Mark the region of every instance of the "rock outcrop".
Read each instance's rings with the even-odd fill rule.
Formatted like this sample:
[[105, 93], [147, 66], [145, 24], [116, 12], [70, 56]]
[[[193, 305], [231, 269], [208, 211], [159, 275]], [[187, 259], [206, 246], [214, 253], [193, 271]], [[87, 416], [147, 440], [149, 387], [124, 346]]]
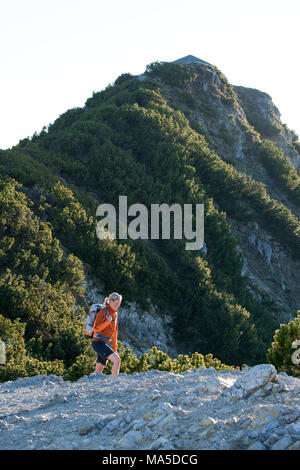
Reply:
[[291, 377], [283, 373], [277, 373], [273, 365], [261, 364], [254, 367], [248, 367], [241, 371], [218, 370], [202, 367], [177, 374], [163, 371], [151, 370], [145, 373], [121, 374], [117, 377], [93, 373], [72, 383], [53, 375], [41, 375], [0, 384], [0, 449], [125, 449], [147, 449], [187, 450], [214, 449], [218, 450], [267, 449], [277, 450], [288, 449], [300, 449], [300, 379]]
[[234, 86], [234, 91], [237, 93], [239, 102], [244, 110], [248, 121], [263, 137], [268, 138], [274, 142], [277, 146], [283, 150], [285, 155], [289, 158], [297, 170], [300, 171], [300, 157], [293, 145], [294, 133], [288, 129], [286, 125], [282, 123], [280, 117], [281, 115], [278, 109], [274, 104], [270, 95], [255, 89], [238, 86]]

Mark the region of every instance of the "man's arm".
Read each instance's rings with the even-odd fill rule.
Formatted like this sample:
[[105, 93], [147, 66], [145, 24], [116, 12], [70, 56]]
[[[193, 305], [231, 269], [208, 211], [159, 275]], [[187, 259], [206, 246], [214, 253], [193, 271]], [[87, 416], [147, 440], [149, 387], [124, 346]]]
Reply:
[[112, 337], [113, 339], [112, 346], [112, 350], [113, 348], [114, 352], [117, 352], [117, 337], [118, 327], [118, 323], [116, 323], [116, 326]]
[[93, 327], [93, 332], [96, 333], [100, 333], [110, 324], [110, 320], [106, 319], [106, 311], [102, 309], [97, 313], [95, 321]]

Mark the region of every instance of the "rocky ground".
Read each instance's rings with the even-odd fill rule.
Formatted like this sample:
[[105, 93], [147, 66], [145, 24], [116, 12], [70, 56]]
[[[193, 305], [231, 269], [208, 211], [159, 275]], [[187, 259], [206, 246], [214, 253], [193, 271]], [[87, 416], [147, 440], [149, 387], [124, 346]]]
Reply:
[[248, 367], [242, 371], [218, 371], [201, 367], [179, 374], [154, 370], [145, 373], [121, 374], [117, 377], [93, 373], [72, 383], [54, 375], [41, 375], [0, 384], [0, 449], [131, 449], [189, 450], [214, 449], [286, 449], [293, 450], [300, 449], [300, 379], [288, 376], [284, 373], [277, 373], [272, 365], [262, 364], [254, 367]]

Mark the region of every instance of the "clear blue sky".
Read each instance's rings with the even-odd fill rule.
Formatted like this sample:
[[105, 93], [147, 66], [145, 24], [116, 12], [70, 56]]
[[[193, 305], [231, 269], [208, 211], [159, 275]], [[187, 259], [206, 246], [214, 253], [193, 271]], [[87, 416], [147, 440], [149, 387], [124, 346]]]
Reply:
[[139, 74], [145, 71], [146, 65], [154, 61], [172, 61], [189, 54], [196, 56], [217, 66], [225, 75], [231, 84], [255, 88], [268, 93], [281, 113], [281, 120], [300, 135], [299, 111], [300, 107], [299, 78], [300, 74], [299, 43], [300, 0], [213, 0], [209, 2], [201, 0], [109, 0], [105, 2], [101, 0], [0, 0], [1, 79], [0, 96], [0, 148], [4, 149], [15, 145], [22, 139], [40, 131], [68, 109], [84, 105], [86, 100], [93, 92], [101, 90], [123, 73]]

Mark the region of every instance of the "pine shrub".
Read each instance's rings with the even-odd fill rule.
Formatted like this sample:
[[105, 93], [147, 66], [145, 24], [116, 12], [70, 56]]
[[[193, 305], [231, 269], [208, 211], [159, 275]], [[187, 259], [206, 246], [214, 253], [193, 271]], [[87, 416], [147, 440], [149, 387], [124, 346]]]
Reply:
[[281, 324], [279, 329], [275, 331], [274, 340], [267, 353], [267, 358], [268, 362], [274, 365], [278, 372], [284, 372], [291, 375], [300, 376], [300, 310], [298, 310], [295, 318], [287, 324]]

